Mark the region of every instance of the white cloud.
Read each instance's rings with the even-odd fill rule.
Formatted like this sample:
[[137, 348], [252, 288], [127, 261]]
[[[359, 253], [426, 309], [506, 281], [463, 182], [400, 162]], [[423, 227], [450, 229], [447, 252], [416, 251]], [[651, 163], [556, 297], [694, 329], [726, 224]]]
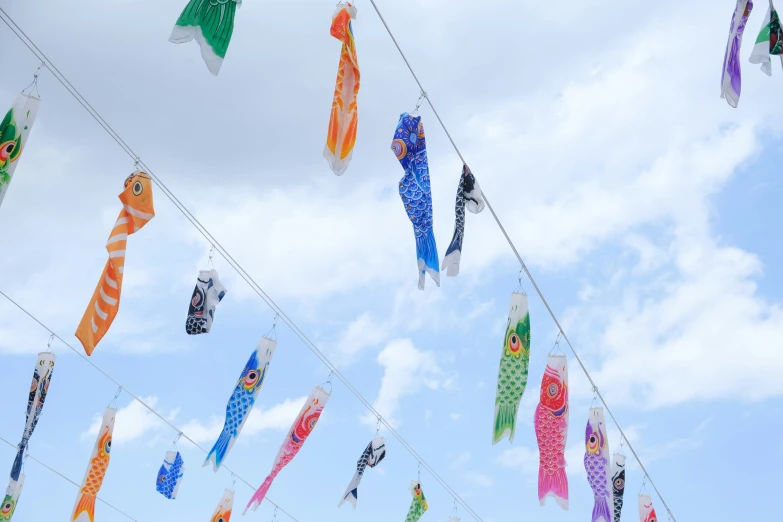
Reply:
[[[378, 396], [372, 405], [394, 428], [399, 424], [396, 415], [405, 397], [416, 395], [423, 387], [435, 390], [450, 386], [453, 382], [452, 378], [445, 377], [442, 369], [438, 365], [435, 353], [419, 350], [415, 347], [410, 339], [397, 339], [389, 342], [379, 355], [377, 361], [384, 369], [384, 374]], [[372, 414], [368, 413], [361, 418], [363, 422], [374, 427], [376, 423], [376, 419]]]
[[482, 473], [474, 472], [466, 472], [461, 475], [464, 480], [474, 485], [482, 487], [487, 488], [491, 487], [494, 483], [493, 479], [488, 475]]
[[452, 468], [457, 468], [462, 466], [471, 460], [472, 456], [471, 452], [467, 451], [464, 451], [453, 458], [451, 465]]
[[497, 459], [498, 464], [507, 468], [520, 468], [524, 473], [529, 474], [537, 473], [539, 465], [539, 457], [538, 450], [523, 446], [518, 446], [504, 450]]
[[[145, 442], [150, 443], [154, 442], [159, 434], [167, 430], [173, 439], [176, 435], [170, 427], [138, 401], [132, 400], [126, 407], [118, 409], [115, 419], [115, 427], [113, 435], [113, 444], [122, 445], [141, 439]], [[82, 440], [88, 440], [97, 437], [103, 417], [102, 413], [94, 415], [92, 425], [80, 436]], [[158, 405], [158, 397], [147, 397], [141, 399], [153, 409]], [[176, 415], [177, 410], [173, 410], [166, 414], [162, 414], [171, 422]], [[149, 434], [156, 435], [151, 439]]]

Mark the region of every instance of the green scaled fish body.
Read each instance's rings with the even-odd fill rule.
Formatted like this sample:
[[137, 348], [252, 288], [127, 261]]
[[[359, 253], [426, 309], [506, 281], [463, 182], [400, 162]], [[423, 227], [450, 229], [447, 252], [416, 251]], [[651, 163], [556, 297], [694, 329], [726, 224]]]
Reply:
[[530, 322], [527, 296], [522, 293], [514, 292], [511, 298], [507, 328], [502, 350], [499, 370], [495, 409], [493, 436], [493, 444], [498, 443], [504, 436], [509, 436], [509, 442], [513, 442], [518, 408], [527, 384], [530, 350]]

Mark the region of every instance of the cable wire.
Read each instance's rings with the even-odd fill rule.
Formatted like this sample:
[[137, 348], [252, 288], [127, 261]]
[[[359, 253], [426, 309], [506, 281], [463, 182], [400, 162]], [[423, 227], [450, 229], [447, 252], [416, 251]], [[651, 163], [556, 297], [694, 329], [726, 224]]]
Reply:
[[[481, 191], [487, 206], [517, 259], [522, 269], [528, 277], [553, 320], [563, 338], [570, 348], [574, 356], [600, 400], [616, 426], [622, 437], [626, 442], [634, 457], [643, 471], [647, 480], [653, 488], [663, 504], [673, 522], [676, 520], [665, 500], [657, 488], [642, 462], [614, 416], [582, 361], [567, 336], [559, 321], [532, 275], [484, 192]], [[369, 0], [418, 86], [422, 95], [427, 101], [442, 128], [463, 164], [466, 164], [463, 156], [419, 79], [396, 39], [374, 0]]]
[[[95, 364], [87, 357], [57, 334], [21, 305], [0, 289], [0, 294], [7, 300], [28, 316], [87, 363], [103, 375], [114, 384], [118, 386], [118, 392], [115, 398], [119, 395], [120, 390], [126, 393], [144, 407], [170, 427], [176, 431], [178, 435], [177, 440], [181, 437], [187, 440], [204, 453], [208, 455], [208, 451], [152, 407], [102, 369]], [[225, 465], [221, 466], [234, 477], [242, 482], [255, 491], [256, 487]], [[295, 518], [276, 503], [267, 497], [266, 499], [270, 504], [293, 520], [295, 522], [299, 522]]]
[[[142, 160], [80, 93], [8, 14], [0, 6], [1, 19], [28, 48], [34, 55], [42, 61], [53, 75], [129, 156], [137, 166], [143, 167], [145, 171], [162, 190], [167, 197], [183, 215], [236, 271], [271, 309], [276, 312], [290, 329], [349, 390], [358, 399], [421, 464], [451, 496], [455, 499], [479, 522], [484, 522], [481, 518], [460, 496], [391, 425], [351, 383], [269, 296], [221, 244], [200, 222], [166, 185]], [[113, 380], [101, 370], [107, 377]]]
[[[31, 459], [42, 466], [78, 488], [82, 487], [81, 486], [66, 476], [26, 452], [25, 455], [25, 461], [27, 458]], [[97, 499], [106, 505], [134, 522], [138, 522], [138, 521], [123, 511], [96, 495]], [[0, 440], [13, 448], [18, 448], [18, 447], [4, 438], [0, 437]]]

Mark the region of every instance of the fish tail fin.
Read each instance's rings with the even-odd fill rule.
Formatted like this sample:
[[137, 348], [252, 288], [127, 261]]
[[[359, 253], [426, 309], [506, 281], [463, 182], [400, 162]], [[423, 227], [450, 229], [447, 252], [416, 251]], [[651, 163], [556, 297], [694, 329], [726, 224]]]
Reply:
[[462, 236], [456, 229], [451, 242], [447, 250], [442, 263], [441, 270], [445, 270], [448, 277], [456, 277], [459, 273], [459, 267], [461, 255]]
[[216, 473], [221, 466], [224, 459], [230, 447], [232, 439], [232, 435], [229, 431], [228, 426], [225, 425], [218, 439], [207, 456], [202, 467], [207, 465], [211, 460], [213, 464], [213, 469]]
[[592, 514], [592, 522], [599, 522], [603, 518], [604, 522], [611, 522], [613, 520], [609, 504], [609, 499], [605, 497], [599, 499], [597, 498], [595, 502]]
[[502, 404], [496, 404], [494, 425], [493, 444], [497, 443], [508, 434], [510, 444], [514, 440], [515, 427], [518, 405], [511, 403], [504, 403]]
[[431, 228], [416, 238], [416, 245], [419, 273], [419, 289], [424, 289], [425, 273], [428, 273], [437, 285], [440, 286], [439, 263], [436, 242]]
[[270, 474], [264, 481], [255, 493], [244, 510], [242, 515], [245, 515], [249, 509], [256, 511], [258, 507], [264, 499], [274, 479], [274, 477]]
[[538, 493], [541, 507], [545, 505], [547, 495], [551, 496], [562, 509], [568, 510], [569, 506], [568, 495], [568, 482], [565, 468], [561, 468], [552, 473], [548, 473], [545, 468], [540, 467], [538, 478]]
[[21, 473], [21, 469], [22, 465], [24, 452], [26, 444], [19, 444], [17, 454], [12, 465], [12, 469], [11, 471], [10, 478], [15, 481], [18, 481]]
[[201, 49], [202, 57], [211, 73], [217, 76], [232, 36], [235, 16], [238, 0], [215, 4], [201, 0], [190, 0], [176, 22], [169, 39], [173, 43], [184, 43], [196, 39]]
[[94, 517], [96, 497], [83, 491], [80, 491], [71, 521], [75, 521], [81, 517], [82, 513], [86, 513], [90, 522], [94, 522]]

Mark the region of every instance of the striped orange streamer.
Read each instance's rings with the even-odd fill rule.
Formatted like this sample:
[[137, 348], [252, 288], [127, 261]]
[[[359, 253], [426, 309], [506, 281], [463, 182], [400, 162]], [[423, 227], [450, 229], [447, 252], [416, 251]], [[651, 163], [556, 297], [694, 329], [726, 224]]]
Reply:
[[82, 344], [87, 355], [91, 355], [96, 346], [107, 332], [118, 312], [124, 271], [127, 237], [141, 229], [150, 220], [154, 217], [154, 210], [151, 178], [145, 173], [138, 170], [126, 179], [124, 191], [118, 196], [123, 205], [106, 245], [109, 257], [97, 286], [75, 334]]

